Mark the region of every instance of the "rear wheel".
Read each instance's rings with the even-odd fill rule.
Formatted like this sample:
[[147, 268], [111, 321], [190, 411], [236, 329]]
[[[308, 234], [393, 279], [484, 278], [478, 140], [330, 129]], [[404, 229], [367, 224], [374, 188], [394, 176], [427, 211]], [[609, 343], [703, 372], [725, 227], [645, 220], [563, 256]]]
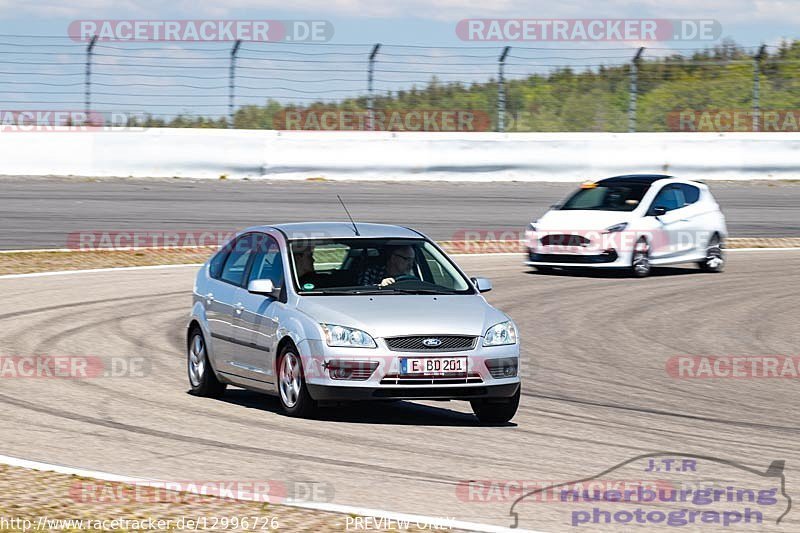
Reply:
[[212, 368], [208, 358], [206, 345], [202, 331], [196, 327], [190, 331], [188, 344], [187, 357], [187, 367], [189, 380], [191, 388], [191, 393], [198, 396], [217, 398], [222, 397], [226, 389], [226, 384], [219, 381], [216, 376]]
[[483, 399], [470, 401], [473, 411], [482, 424], [501, 424], [510, 421], [516, 413], [519, 405], [520, 397], [520, 388], [518, 388], [514, 396], [506, 399]]
[[651, 273], [650, 252], [649, 243], [643, 238], [639, 240], [634, 248], [632, 259], [631, 270], [632, 276], [640, 278], [646, 277]]
[[712, 273], [718, 273], [724, 270], [725, 259], [722, 249], [722, 243], [720, 237], [715, 234], [711, 239], [707, 247], [706, 258], [698, 263], [698, 265], [702, 271]]
[[304, 377], [301, 360], [295, 347], [288, 344], [281, 352], [278, 363], [279, 397], [282, 408], [287, 415], [295, 417], [309, 417], [316, 409], [317, 405], [308, 392]]

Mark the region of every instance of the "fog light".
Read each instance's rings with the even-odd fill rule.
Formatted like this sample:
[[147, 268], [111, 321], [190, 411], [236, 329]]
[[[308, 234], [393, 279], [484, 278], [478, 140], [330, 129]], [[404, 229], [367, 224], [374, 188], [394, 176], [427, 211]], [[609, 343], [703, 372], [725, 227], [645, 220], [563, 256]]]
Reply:
[[492, 377], [497, 379], [502, 378], [507, 378], [516, 376], [518, 372], [518, 358], [502, 358], [498, 359], [489, 359], [484, 362]]
[[380, 364], [376, 361], [362, 361], [332, 360], [325, 363], [325, 367], [329, 372], [331, 378], [337, 380], [367, 380], [373, 373]]
[[331, 368], [331, 377], [334, 379], [349, 379], [352, 374], [352, 370], [350, 368], [341, 367], [337, 368]]

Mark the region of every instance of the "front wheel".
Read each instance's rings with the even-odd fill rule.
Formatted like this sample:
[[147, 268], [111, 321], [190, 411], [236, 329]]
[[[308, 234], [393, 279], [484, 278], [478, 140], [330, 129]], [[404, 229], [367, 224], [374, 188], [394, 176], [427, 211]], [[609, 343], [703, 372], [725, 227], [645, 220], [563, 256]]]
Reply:
[[637, 242], [632, 255], [631, 272], [634, 277], [641, 278], [646, 277], [651, 273], [650, 252], [649, 243], [643, 238]]
[[520, 398], [521, 389], [519, 387], [514, 396], [506, 399], [483, 399], [470, 401], [473, 411], [481, 423], [488, 424], [501, 424], [509, 422], [515, 415], [518, 409]]
[[707, 248], [706, 258], [698, 263], [698, 265], [702, 271], [712, 273], [718, 273], [724, 270], [725, 259], [722, 249], [722, 243], [720, 237], [716, 235], [711, 239]]
[[294, 347], [290, 345], [282, 350], [278, 361], [279, 397], [283, 411], [290, 416], [303, 418], [312, 415], [317, 406], [315, 402], [308, 392], [304, 377], [301, 359]]

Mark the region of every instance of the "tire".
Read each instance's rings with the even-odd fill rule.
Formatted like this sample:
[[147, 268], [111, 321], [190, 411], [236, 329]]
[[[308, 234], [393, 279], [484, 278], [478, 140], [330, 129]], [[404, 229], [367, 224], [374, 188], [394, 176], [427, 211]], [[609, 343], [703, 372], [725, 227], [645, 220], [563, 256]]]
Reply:
[[284, 413], [289, 416], [301, 418], [309, 417], [316, 411], [317, 403], [309, 394], [305, 381], [301, 359], [293, 345], [289, 344], [280, 351], [277, 368], [278, 380], [278, 396]]
[[483, 399], [470, 401], [473, 411], [481, 423], [486, 424], [503, 424], [509, 422], [516, 414], [519, 405], [521, 388], [518, 388], [514, 396], [509, 398], [504, 401], [499, 399], [491, 400], [487, 400]]
[[725, 260], [720, 236], [715, 234], [710, 240], [707, 248], [706, 257], [703, 261], [698, 262], [698, 266], [703, 272], [712, 273], [720, 273], [724, 270]]
[[227, 386], [226, 384], [219, 381], [216, 376], [208, 358], [205, 340], [202, 332], [199, 328], [195, 327], [190, 330], [187, 348], [187, 371], [192, 394], [197, 396], [213, 398], [219, 398], [223, 396]]
[[633, 252], [630, 269], [632, 277], [643, 278], [649, 276], [652, 270], [652, 267], [650, 261], [650, 249], [646, 239], [642, 238], [636, 243]]

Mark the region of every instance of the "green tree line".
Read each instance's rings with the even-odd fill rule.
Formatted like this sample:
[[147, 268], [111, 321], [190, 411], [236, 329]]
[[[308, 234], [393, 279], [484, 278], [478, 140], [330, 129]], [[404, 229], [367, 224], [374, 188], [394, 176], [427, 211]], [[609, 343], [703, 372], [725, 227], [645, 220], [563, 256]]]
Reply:
[[[631, 66], [626, 64], [579, 70], [568, 67], [559, 68], [547, 74], [533, 74], [523, 79], [514, 79], [506, 81], [506, 130], [542, 132], [627, 132]], [[637, 82], [637, 131], [668, 131], [676, 127], [668, 118], [683, 110], [752, 110], [754, 103], [754, 60], [742, 48], [729, 41], [689, 56], [676, 55], [651, 59], [643, 58], [639, 64]], [[429, 84], [374, 97], [375, 110], [404, 113], [417, 110], [469, 110], [487, 118], [486, 129], [497, 129], [497, 80], [473, 84], [443, 83], [433, 76]], [[800, 110], [800, 41], [791, 41], [771, 49], [759, 63], [760, 109], [765, 110]], [[247, 129], [282, 129], [286, 111], [312, 112], [339, 111], [366, 112], [368, 99], [364, 96], [333, 103], [321, 101], [305, 105], [285, 105], [270, 99], [262, 105], [245, 105], [236, 110], [233, 127]], [[179, 116], [167, 121], [148, 117], [143, 124], [149, 127], [225, 128], [228, 119]]]

